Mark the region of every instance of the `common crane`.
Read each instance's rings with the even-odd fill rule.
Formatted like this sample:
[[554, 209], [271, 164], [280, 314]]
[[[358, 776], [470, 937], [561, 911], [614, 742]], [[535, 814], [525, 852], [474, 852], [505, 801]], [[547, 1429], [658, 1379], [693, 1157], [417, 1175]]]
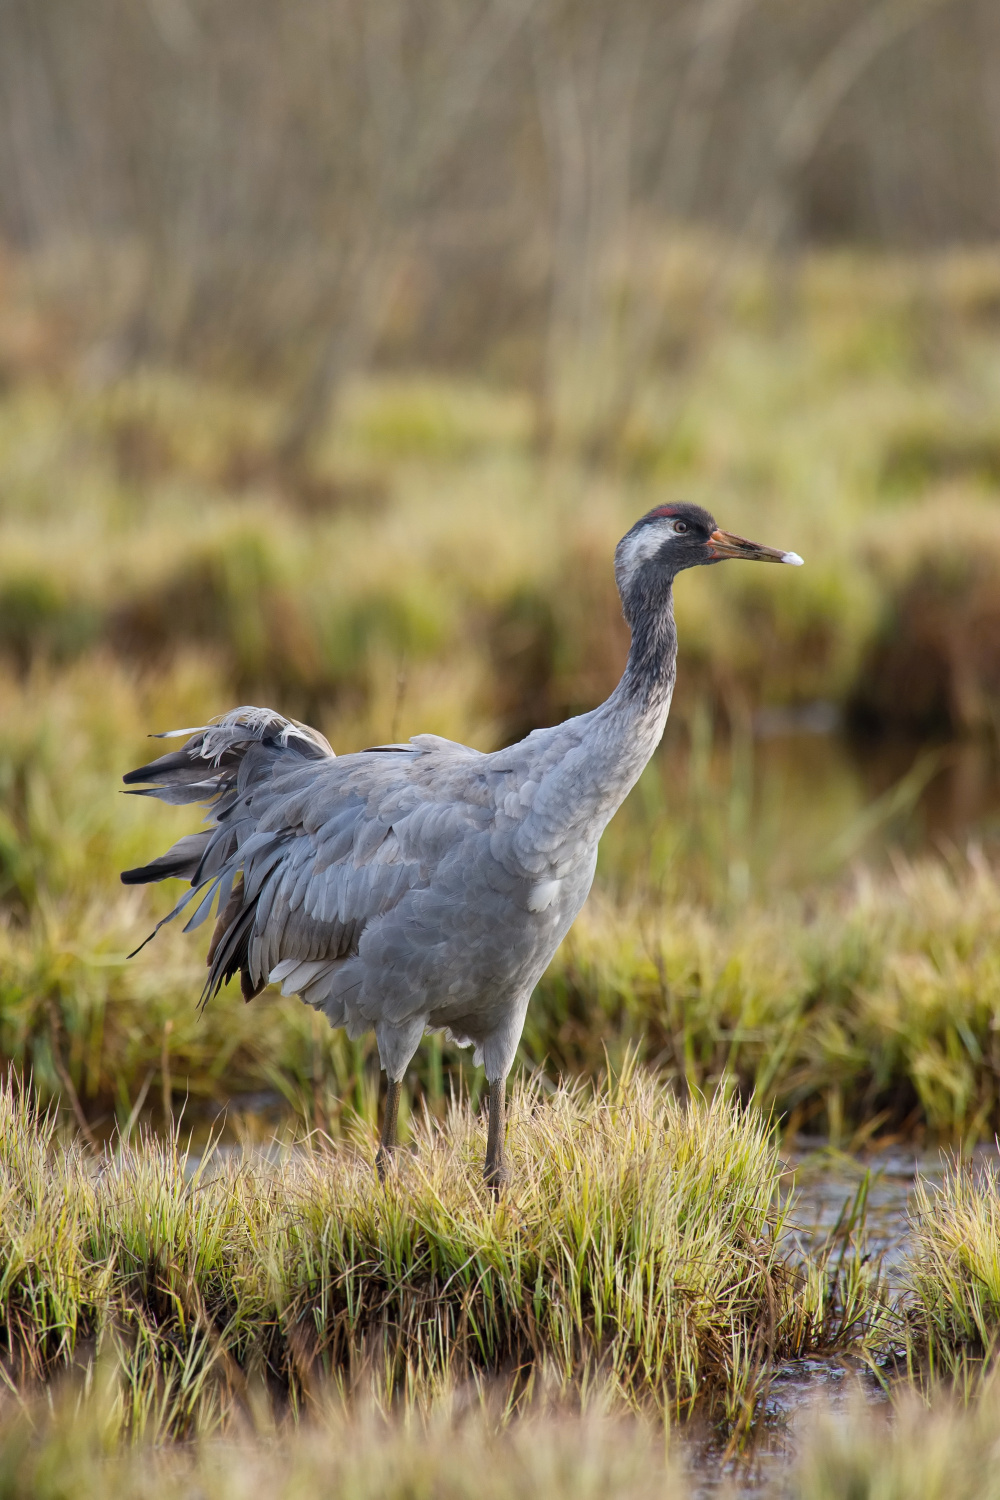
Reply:
[[720, 531], [707, 511], [689, 503], [656, 507], [634, 524], [616, 548], [614, 571], [632, 641], [622, 679], [601, 706], [489, 754], [430, 734], [337, 757], [322, 734], [265, 708], [239, 707], [205, 727], [162, 736], [190, 736], [182, 747], [125, 776], [125, 784], [173, 804], [205, 803], [210, 809], [206, 828], [182, 838], [165, 855], [120, 877], [128, 885], [182, 876], [192, 887], [165, 921], [201, 897], [185, 931], [204, 922], [218, 900], [203, 1002], [238, 972], [247, 1001], [271, 981], [302, 998], [355, 1038], [373, 1027], [388, 1087], [376, 1167], [383, 1180], [394, 1148], [402, 1077], [426, 1029], [441, 1029], [459, 1046], [473, 1046], [490, 1088], [485, 1180], [496, 1194], [506, 1182], [504, 1092], [532, 992], [592, 887], [599, 837], [648, 762], [663, 733], [674, 684], [677, 645], [672, 602], [673, 580], [681, 570], [734, 557], [799, 565], [802, 558]]

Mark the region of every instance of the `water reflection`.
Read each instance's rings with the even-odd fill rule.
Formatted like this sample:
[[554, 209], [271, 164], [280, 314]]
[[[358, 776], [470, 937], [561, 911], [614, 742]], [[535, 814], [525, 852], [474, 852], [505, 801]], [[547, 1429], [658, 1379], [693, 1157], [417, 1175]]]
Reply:
[[[893, 1301], [904, 1291], [906, 1263], [912, 1248], [916, 1189], [919, 1181], [932, 1190], [939, 1189], [954, 1158], [944, 1151], [917, 1152], [898, 1145], [857, 1158], [836, 1150], [823, 1141], [800, 1141], [797, 1149], [786, 1152], [785, 1192], [793, 1196], [784, 1242], [792, 1258], [822, 1250], [867, 1176], [867, 1205], [860, 1239], [865, 1253], [881, 1263]], [[879, 1406], [890, 1399], [884, 1386], [862, 1360], [847, 1355], [783, 1361], [772, 1373], [761, 1423], [746, 1455], [727, 1464], [711, 1443], [690, 1441], [687, 1450], [694, 1495], [738, 1497], [742, 1499], [788, 1493], [803, 1423], [814, 1411], [846, 1415], [861, 1402]], [[979, 1147], [970, 1158], [972, 1169], [1000, 1162], [1000, 1152], [995, 1145]]]
[[[890, 1294], [897, 1295], [904, 1287], [906, 1262], [910, 1253], [915, 1190], [919, 1182], [936, 1191], [956, 1158], [946, 1150], [923, 1151], [896, 1145], [857, 1158], [820, 1143], [811, 1147], [800, 1137], [796, 1149], [786, 1153], [786, 1183], [793, 1196], [789, 1234], [805, 1250], [822, 1246], [867, 1175], [864, 1239], [867, 1254], [881, 1262]], [[976, 1174], [987, 1165], [1000, 1165], [1000, 1152], [995, 1144], [981, 1144], [963, 1158]]]

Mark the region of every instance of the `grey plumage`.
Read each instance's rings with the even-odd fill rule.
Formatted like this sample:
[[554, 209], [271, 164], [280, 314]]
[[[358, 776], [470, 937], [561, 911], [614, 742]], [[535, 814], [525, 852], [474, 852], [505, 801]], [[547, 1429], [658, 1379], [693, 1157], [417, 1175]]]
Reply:
[[[729, 554], [794, 560], [716, 531], [714, 520], [695, 506], [679, 506], [650, 513], [634, 526], [616, 550], [616, 573], [633, 641], [625, 673], [606, 703], [498, 752], [486, 753], [431, 735], [338, 758], [320, 734], [268, 710], [243, 707], [188, 735], [184, 745], [125, 777], [127, 785], [175, 804], [208, 803], [209, 823], [147, 866], [122, 874], [127, 884], [183, 876], [192, 888], [167, 920], [194, 905], [188, 928], [197, 927], [219, 904], [204, 1001], [238, 971], [248, 999], [271, 980], [318, 1009], [353, 1038], [374, 1027], [391, 1092], [382, 1147], [389, 1149], [399, 1082], [426, 1028], [443, 1029], [459, 1046], [471, 1045], [491, 1084], [491, 1109], [502, 1109], [502, 1085], [513, 1061], [531, 992], [578, 913], [593, 882], [599, 836], [641, 772], [662, 735], [674, 682], [676, 650], [671, 589], [676, 571]], [[502, 1132], [492, 1131], [487, 1176], [497, 1186], [504, 1178]]]

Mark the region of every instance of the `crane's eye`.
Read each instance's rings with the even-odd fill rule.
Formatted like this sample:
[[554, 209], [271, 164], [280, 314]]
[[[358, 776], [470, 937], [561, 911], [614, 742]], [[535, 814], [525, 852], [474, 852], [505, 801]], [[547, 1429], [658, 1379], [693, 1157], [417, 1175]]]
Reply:
[[674, 534], [680, 534], [688, 532], [688, 523], [682, 520], [677, 520], [674, 524]]

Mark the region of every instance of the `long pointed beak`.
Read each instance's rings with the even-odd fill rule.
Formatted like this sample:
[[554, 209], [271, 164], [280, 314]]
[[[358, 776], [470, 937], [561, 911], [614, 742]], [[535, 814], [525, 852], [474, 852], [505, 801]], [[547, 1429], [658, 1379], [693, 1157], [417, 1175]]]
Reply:
[[803, 565], [803, 559], [797, 554], [761, 545], [736, 535], [717, 529], [711, 536], [709, 544], [710, 553], [714, 559], [735, 558], [764, 561], [799, 566]]

